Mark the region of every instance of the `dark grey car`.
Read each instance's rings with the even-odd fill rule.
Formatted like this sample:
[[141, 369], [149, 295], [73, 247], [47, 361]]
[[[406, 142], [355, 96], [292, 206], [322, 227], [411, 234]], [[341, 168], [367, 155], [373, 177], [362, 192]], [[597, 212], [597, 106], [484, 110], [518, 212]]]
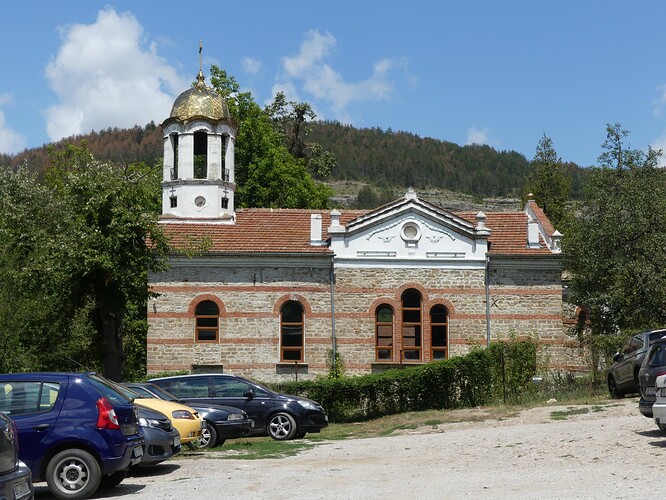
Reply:
[[655, 393], [655, 383], [658, 376], [666, 374], [666, 337], [653, 342], [646, 356], [639, 372], [640, 390], [639, 411], [645, 416], [649, 418], [653, 418], [652, 406], [656, 400]]
[[629, 339], [621, 351], [617, 352], [613, 358], [615, 362], [609, 369], [607, 379], [608, 387], [611, 397], [616, 398], [622, 397], [626, 394], [636, 394], [640, 392], [639, 372], [646, 354], [652, 342], [665, 336], [666, 334], [666, 329], [644, 331], [637, 334]]
[[14, 422], [7, 416], [3, 413], [0, 413], [0, 498], [7, 499], [26, 499], [33, 498], [34, 492], [31, 471], [28, 466], [18, 459], [18, 434]]

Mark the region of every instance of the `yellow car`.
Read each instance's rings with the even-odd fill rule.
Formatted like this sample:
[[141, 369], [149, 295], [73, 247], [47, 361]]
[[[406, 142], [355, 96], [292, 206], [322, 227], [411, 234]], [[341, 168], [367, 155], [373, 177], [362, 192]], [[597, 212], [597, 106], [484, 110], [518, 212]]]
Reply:
[[183, 445], [191, 445], [200, 439], [205, 424], [203, 419], [197, 411], [189, 407], [182, 404], [155, 398], [146, 398], [126, 387], [121, 386], [122, 391], [138, 405], [161, 412], [170, 419], [174, 428], [178, 430]]

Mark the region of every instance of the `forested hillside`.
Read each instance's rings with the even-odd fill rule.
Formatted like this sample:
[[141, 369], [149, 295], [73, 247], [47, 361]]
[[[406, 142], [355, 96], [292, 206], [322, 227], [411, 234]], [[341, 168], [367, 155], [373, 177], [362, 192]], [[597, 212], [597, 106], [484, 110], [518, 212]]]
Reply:
[[[337, 157], [338, 167], [332, 171], [331, 181], [359, 181], [398, 191], [410, 186], [419, 189], [444, 189], [476, 196], [497, 197], [519, 197], [531, 161], [520, 153], [513, 151], [498, 151], [488, 145], [474, 145], [460, 146], [453, 143], [430, 138], [422, 138], [412, 133], [372, 128], [360, 129], [334, 122], [314, 122], [306, 140], [318, 143]], [[68, 143], [80, 144], [85, 141], [90, 151], [99, 159], [130, 163], [140, 161], [151, 163], [158, 161], [162, 154], [162, 135], [159, 127], [151, 123], [143, 127], [136, 127], [129, 129], [108, 129], [62, 140], [50, 146], [58, 147]], [[48, 163], [48, 144], [43, 147], [27, 150], [15, 156], [0, 155], [0, 163], [15, 166], [26, 161], [31, 171], [42, 172]], [[573, 197], [578, 197], [585, 170], [572, 163], [564, 163], [573, 180]]]

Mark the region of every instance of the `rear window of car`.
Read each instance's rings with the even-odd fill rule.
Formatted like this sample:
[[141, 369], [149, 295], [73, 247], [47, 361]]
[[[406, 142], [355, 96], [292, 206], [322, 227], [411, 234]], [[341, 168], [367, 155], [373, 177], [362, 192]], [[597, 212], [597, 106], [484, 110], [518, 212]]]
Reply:
[[60, 383], [33, 381], [7, 381], [0, 384], [0, 411], [12, 416], [14, 415], [45, 412], [51, 410], [55, 405], [60, 389]]
[[131, 402], [129, 398], [124, 395], [118, 387], [117, 389], [113, 383], [100, 376], [95, 374], [92, 374], [87, 377], [92, 386], [96, 388], [99, 392], [109, 400], [111, 404], [128, 404]]
[[649, 336], [649, 342], [655, 342], [653, 341], [663, 338], [661, 337], [666, 337], [666, 331], [661, 330], [663, 331], [658, 331], [650, 333]]
[[648, 366], [653, 367], [666, 366], [666, 343], [660, 343], [655, 345], [654, 345], [649, 358]]

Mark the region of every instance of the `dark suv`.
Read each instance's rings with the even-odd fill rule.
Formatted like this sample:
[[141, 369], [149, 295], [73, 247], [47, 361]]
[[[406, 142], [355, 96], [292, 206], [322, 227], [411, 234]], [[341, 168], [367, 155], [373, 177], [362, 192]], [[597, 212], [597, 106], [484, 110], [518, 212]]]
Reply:
[[100, 487], [113, 487], [122, 481], [129, 467], [140, 462], [143, 455], [143, 435], [138, 424], [137, 410], [134, 404], [114, 388], [110, 382], [95, 373], [16, 373], [0, 375], [0, 409], [14, 420], [18, 430], [20, 446], [19, 457], [30, 467], [34, 482], [46, 481], [52, 494], [59, 499], [75, 499], [88, 498]]
[[148, 381], [163, 388], [186, 404], [220, 404], [234, 407], [244, 410], [250, 419], [255, 420], [255, 428], [250, 434], [255, 435], [268, 435], [275, 440], [285, 440], [302, 437], [307, 433], [319, 433], [321, 429], [328, 425], [328, 417], [321, 405], [308, 399], [277, 393], [255, 382], [241, 377], [225, 374], [193, 374], [152, 379]]
[[660, 329], [641, 332], [633, 336], [627, 341], [622, 350], [616, 353], [613, 358], [614, 362], [609, 369], [607, 379], [608, 387], [611, 397], [616, 398], [622, 397], [626, 394], [633, 394], [638, 393], [640, 389], [639, 376], [639, 371], [646, 354], [652, 342], [666, 336], [666, 329]]
[[645, 416], [649, 418], [653, 418], [653, 414], [652, 407], [656, 399], [655, 392], [655, 383], [658, 376], [666, 374], [666, 338], [662, 338], [653, 342], [646, 356], [639, 372], [640, 390], [639, 411]]

